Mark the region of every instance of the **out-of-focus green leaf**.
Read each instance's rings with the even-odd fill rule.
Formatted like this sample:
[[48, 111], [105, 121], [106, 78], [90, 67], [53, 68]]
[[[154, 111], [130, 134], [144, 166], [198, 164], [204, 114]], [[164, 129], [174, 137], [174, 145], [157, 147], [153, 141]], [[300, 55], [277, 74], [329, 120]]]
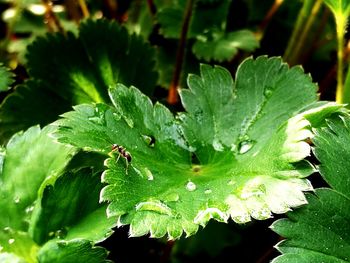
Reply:
[[12, 83], [14, 82], [14, 78], [13, 80], [14, 75], [10, 72], [8, 68], [7, 68], [2, 64], [0, 62], [0, 92], [5, 91], [7, 91]]
[[[202, 34], [211, 29], [216, 28], [224, 30], [226, 26], [226, 21], [229, 8], [230, 0], [221, 0], [217, 1], [212, 1], [212, 4], [207, 1], [198, 1], [194, 6], [188, 33], [188, 38], [194, 38], [198, 35]], [[167, 5], [162, 5], [157, 15], [158, 22], [160, 23], [161, 29], [161, 33], [168, 38], [180, 38], [181, 31], [184, 18], [187, 1], [183, 0], [175, 0]]]
[[11, 94], [0, 107], [0, 133], [2, 141], [6, 141], [15, 132], [37, 124], [45, 125], [55, 120], [59, 114], [69, 110], [71, 106], [85, 102], [109, 102], [107, 91], [110, 86], [120, 83], [142, 87], [145, 93], [152, 94], [157, 82], [157, 74], [154, 69], [155, 63], [155, 51], [141, 37], [128, 34], [125, 28], [120, 27], [115, 21], [99, 20], [88, 20], [81, 23], [78, 36], [68, 32], [66, 36], [58, 33], [39, 37], [28, 47], [28, 66], [31, 80]]
[[36, 212], [30, 226], [30, 231], [34, 239], [38, 244], [42, 244], [53, 238], [58, 238], [67, 240], [71, 240], [77, 238], [82, 238], [96, 242], [101, 241], [108, 237], [112, 233], [111, 228], [115, 226], [117, 219], [112, 217], [107, 219], [106, 211], [107, 205], [99, 203], [99, 195], [103, 186], [100, 182], [101, 171], [94, 172], [89, 168], [81, 168], [83, 169], [68, 171], [58, 178], [54, 185], [48, 185], [44, 190], [40, 208]]
[[60, 113], [67, 111], [71, 108], [71, 103], [63, 98], [56, 95], [54, 91], [50, 90], [47, 85], [42, 82], [29, 80], [24, 84], [16, 87], [16, 91], [6, 97], [0, 107], [0, 141], [5, 142], [17, 131], [26, 129], [28, 127], [38, 123], [45, 125], [55, 120]]
[[43, 130], [36, 126], [29, 129], [25, 132], [20, 132], [13, 136], [6, 146], [0, 179], [0, 205], [2, 213], [0, 219], [0, 230], [8, 227], [15, 230], [26, 231], [28, 224], [26, 221], [30, 215], [34, 201], [38, 198], [38, 191], [43, 181], [49, 177], [57, 176], [62, 170], [71, 158], [75, 150], [69, 147], [53, 142], [48, 133], [52, 132], [52, 128], [46, 128]]
[[38, 38], [28, 49], [28, 64], [30, 76], [35, 79], [41, 80], [50, 86], [51, 90], [67, 100], [74, 104], [93, 101], [94, 102], [109, 101], [107, 91], [109, 87], [118, 83], [129, 85], [142, 86], [146, 94], [151, 94], [156, 82], [156, 75], [154, 71], [153, 49], [140, 38], [134, 35], [128, 35], [126, 29], [121, 27], [115, 22], [104, 20], [88, 20], [81, 24], [78, 38], [69, 32], [66, 36], [58, 34]]
[[38, 254], [38, 261], [41, 263], [50, 263], [54, 262], [65, 263], [107, 263], [112, 261], [106, 260], [108, 253], [105, 249], [101, 247], [97, 247], [93, 246], [91, 242], [83, 239], [77, 239], [69, 241], [51, 241], [45, 244], [41, 249]]
[[52, 128], [45, 128], [42, 130], [38, 127], [32, 127], [25, 132], [21, 132], [14, 135], [3, 150], [1, 158], [0, 181], [0, 245], [4, 253], [12, 253], [30, 262], [34, 262], [35, 254], [37, 247], [27, 232], [29, 223], [34, 207], [36, 201], [41, 195], [40, 187], [45, 180], [53, 180], [63, 169], [74, 153], [74, 149], [54, 142], [48, 135], [52, 130]]
[[198, 36], [197, 39], [192, 48], [193, 52], [197, 57], [199, 59], [203, 59], [208, 62], [212, 60], [219, 61], [219, 62], [232, 60], [239, 50], [251, 52], [259, 47], [259, 43], [257, 39], [251, 31], [247, 30], [241, 30], [239, 31], [231, 32], [226, 34], [222, 32], [218, 31], [212, 31], [205, 35]]

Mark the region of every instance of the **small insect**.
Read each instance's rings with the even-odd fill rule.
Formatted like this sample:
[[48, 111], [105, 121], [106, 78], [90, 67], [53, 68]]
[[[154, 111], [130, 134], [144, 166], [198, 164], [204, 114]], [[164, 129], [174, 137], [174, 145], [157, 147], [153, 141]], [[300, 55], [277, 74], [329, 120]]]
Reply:
[[131, 162], [132, 158], [131, 155], [124, 147], [117, 144], [113, 144], [112, 147], [112, 152], [118, 151], [119, 154], [117, 159], [116, 162], [118, 162], [119, 158], [122, 157], [126, 160], [126, 174], [128, 174], [127, 170], [130, 162]]

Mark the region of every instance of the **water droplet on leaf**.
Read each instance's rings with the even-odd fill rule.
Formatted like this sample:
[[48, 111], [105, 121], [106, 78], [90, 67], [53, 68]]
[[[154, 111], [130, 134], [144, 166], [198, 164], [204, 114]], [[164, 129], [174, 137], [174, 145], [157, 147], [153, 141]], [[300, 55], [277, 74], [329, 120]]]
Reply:
[[29, 206], [25, 208], [25, 212], [26, 214], [30, 214], [34, 209], [34, 206]]
[[179, 200], [179, 194], [175, 193], [171, 193], [167, 195], [166, 195], [164, 199], [164, 201], [169, 202], [175, 202]]
[[134, 121], [132, 119], [125, 115], [123, 115], [123, 117], [125, 121], [130, 128], [133, 128], [134, 126]]
[[211, 189], [207, 189], [203, 192], [206, 194], [208, 194], [212, 193], [212, 190]]
[[65, 238], [67, 234], [67, 230], [65, 229], [59, 229], [61, 230], [57, 230], [55, 233], [55, 237], [61, 239]]
[[135, 208], [137, 212], [138, 211], [151, 211], [156, 212], [160, 214], [172, 216], [173, 214], [171, 208], [166, 205], [162, 202], [158, 200], [150, 200], [152, 201], [141, 202], [137, 204]]
[[16, 240], [12, 238], [8, 240], [8, 244], [10, 244], [10, 245], [14, 243], [15, 241]]
[[266, 87], [264, 91], [264, 95], [267, 99], [268, 98], [272, 95], [273, 91], [273, 88], [271, 87]]
[[216, 139], [214, 139], [212, 144], [214, 149], [217, 151], [223, 151], [224, 149], [223, 145], [221, 144], [219, 140], [215, 138]]
[[240, 154], [244, 154], [248, 152], [254, 145], [255, 141], [251, 140], [244, 140], [239, 143], [238, 150]]
[[233, 180], [230, 180], [226, 183], [229, 185], [233, 185], [237, 183]]
[[19, 198], [18, 196], [14, 198], [14, 201], [16, 204], [20, 203], [20, 196]]
[[196, 184], [191, 181], [189, 181], [186, 185], [186, 189], [189, 191], [195, 191], [197, 187]]
[[12, 229], [11, 228], [7, 226], [8, 227], [4, 227], [3, 230], [5, 233], [11, 233], [12, 231]]
[[146, 144], [147, 146], [148, 144], [148, 146], [153, 148], [155, 144], [155, 138], [152, 136], [145, 135], [141, 135], [142, 138]]
[[150, 181], [154, 180], [154, 178], [152, 172], [147, 168], [144, 169], [148, 180]]

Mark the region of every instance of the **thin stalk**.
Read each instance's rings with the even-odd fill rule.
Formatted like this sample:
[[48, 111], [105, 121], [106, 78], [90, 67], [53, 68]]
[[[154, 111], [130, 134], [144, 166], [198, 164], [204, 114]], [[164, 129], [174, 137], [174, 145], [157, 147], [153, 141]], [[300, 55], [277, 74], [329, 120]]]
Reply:
[[175, 67], [172, 80], [169, 88], [167, 102], [171, 105], [172, 105], [176, 104], [178, 100], [177, 91], [177, 90], [179, 86], [181, 74], [185, 52], [187, 35], [188, 31], [194, 3], [195, 0], [188, 0], [186, 8], [183, 22], [177, 51], [176, 58]]
[[293, 53], [290, 57], [288, 62], [292, 65], [296, 64], [298, 61], [299, 57], [301, 54], [307, 40], [310, 34], [310, 31], [312, 27], [323, 2], [323, 0], [316, 0], [307, 19], [300, 36], [294, 48]]
[[344, 102], [344, 84], [343, 86], [344, 78], [343, 70], [344, 50], [344, 38], [346, 23], [346, 17], [342, 15], [338, 15], [336, 18], [336, 24], [337, 40], [338, 44], [337, 57], [338, 61], [337, 72], [337, 81], [336, 98], [336, 102], [340, 104]]
[[150, 12], [152, 16], [152, 17], [156, 15], [156, 7], [153, 1], [154, 0], [147, 0], [147, 5]]
[[78, 0], [78, 3], [80, 7], [84, 18], [88, 18], [90, 15], [88, 8], [86, 4], [85, 0]]
[[[348, 66], [347, 74], [346, 75], [344, 87], [344, 91], [343, 102], [349, 104], [350, 102], [350, 67]], [[350, 41], [349, 41], [346, 48], [345, 54], [348, 54], [350, 53]], [[344, 56], [347, 57], [346, 55]], [[348, 58], [344, 58], [346, 59]]]
[[283, 56], [284, 61], [289, 61], [290, 57], [294, 50], [294, 48], [297, 42], [298, 42], [298, 38], [304, 26], [306, 20], [310, 12], [312, 6], [314, 2], [314, 0], [303, 0], [303, 5], [299, 12], [297, 20], [295, 25], [290, 39], [289, 40], [288, 45], [285, 52]]
[[284, 0], [275, 0], [273, 4], [262, 21], [259, 26], [258, 31], [256, 34], [258, 40], [260, 40], [262, 39], [265, 32], [265, 30], [267, 26], [270, 22], [274, 15], [282, 4]]
[[64, 33], [65, 32], [59, 20], [53, 11], [52, 6], [52, 2], [49, 0], [42, 0], [43, 4], [44, 5], [46, 10], [45, 13], [45, 21], [48, 27], [49, 31], [55, 32], [58, 31], [62, 33]]

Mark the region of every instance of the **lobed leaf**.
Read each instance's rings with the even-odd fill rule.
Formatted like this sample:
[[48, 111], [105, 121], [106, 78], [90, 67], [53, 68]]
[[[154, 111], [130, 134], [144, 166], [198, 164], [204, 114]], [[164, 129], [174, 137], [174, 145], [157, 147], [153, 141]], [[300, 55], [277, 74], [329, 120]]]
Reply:
[[[315, 171], [314, 167], [302, 159], [310, 154], [310, 146], [304, 141], [312, 136], [310, 124], [317, 126], [329, 115], [339, 110], [340, 106], [333, 104], [316, 104], [316, 87], [300, 68], [296, 67], [290, 69], [277, 58], [260, 57], [255, 60], [249, 58], [238, 68], [235, 84], [227, 70], [220, 67], [201, 66], [201, 76], [191, 75], [188, 80], [189, 89], [180, 91], [182, 103], [187, 112], [174, 116], [165, 107], [158, 103], [153, 105], [149, 99], [134, 87], [130, 88], [120, 85], [110, 90], [110, 95], [115, 107], [110, 107], [103, 104], [76, 106], [74, 112], [65, 113], [62, 119], [55, 123], [59, 126], [56, 135], [59, 141], [94, 151], [108, 153], [111, 157], [105, 161], [107, 168], [102, 178], [107, 185], [101, 192], [102, 199], [110, 202], [107, 213], [111, 216], [117, 216], [119, 225], [130, 224], [130, 236], [139, 236], [149, 233], [153, 237], [161, 237], [167, 234], [169, 239], [179, 238], [184, 231], [188, 235], [194, 234], [200, 225], [204, 226], [211, 218], [224, 223], [231, 217], [236, 223], [244, 223], [254, 219], [267, 219], [274, 213], [282, 213], [307, 202], [302, 192], [313, 189], [305, 177]], [[113, 144], [118, 144], [120, 148], [111, 149]], [[307, 111], [297, 114], [307, 107]]]
[[[30, 80], [16, 87], [16, 91], [6, 97], [0, 107], [0, 142], [6, 142], [16, 131], [24, 130], [34, 124], [40, 123], [45, 125], [55, 120], [60, 113], [67, 111], [71, 109], [71, 103], [55, 95], [55, 93], [48, 88], [51, 85], [46, 85], [42, 82]], [[39, 103], [33, 103], [34, 101]]]
[[255, 49], [259, 47], [259, 42], [251, 31], [247, 30], [240, 30], [238, 31], [232, 32], [225, 34], [219, 31], [214, 31], [210, 32], [206, 35], [201, 35], [197, 37], [197, 39], [192, 48], [193, 52], [198, 59], [203, 59], [208, 62], [212, 60], [219, 61], [219, 62], [232, 60], [238, 52], [239, 49], [250, 52], [254, 51]]
[[316, 190], [315, 195], [311, 194], [307, 195], [308, 201], [308, 205], [288, 214], [288, 219], [283, 219], [276, 221], [270, 228], [287, 239], [277, 245], [277, 249], [284, 254], [275, 259], [273, 262], [337, 262], [349, 262], [350, 258], [350, 192], [348, 159], [350, 152], [347, 146], [350, 141], [350, 118], [347, 114], [341, 117], [332, 118], [328, 121], [326, 126], [317, 128], [313, 140], [315, 147], [315, 154], [321, 163], [319, 166], [319, 170], [322, 176], [334, 189], [322, 188]]
[[49, 263], [53, 262], [68, 263], [74, 262], [79, 263], [107, 263], [112, 261], [106, 260], [106, 258], [108, 253], [104, 248], [100, 247], [96, 247], [92, 245], [92, 243], [87, 240], [81, 239], [76, 239], [69, 241], [51, 241], [46, 244], [38, 253], [38, 259], [40, 263]]
[[[46, 127], [42, 130], [36, 126], [23, 133], [18, 133], [13, 136], [5, 148], [1, 149], [0, 162], [0, 208], [1, 212], [0, 223], [0, 259], [4, 261], [33, 262], [76, 262], [83, 260], [90, 262], [103, 262], [106, 255], [104, 250], [91, 247], [90, 242], [100, 242], [112, 234], [111, 228], [115, 226], [117, 220], [111, 216], [108, 220], [106, 213], [107, 204], [99, 204], [99, 195], [103, 186], [100, 181], [103, 160], [100, 155], [76, 153], [76, 149], [56, 143], [48, 136], [52, 131], [52, 127]], [[78, 253], [86, 253], [82, 255]]]
[[10, 72], [8, 68], [7, 68], [2, 64], [0, 62], [0, 92], [8, 90], [10, 85], [14, 82], [14, 78], [13, 80], [14, 75]]
[[[109, 102], [108, 88], [117, 83], [142, 86], [146, 94], [152, 94], [157, 81], [157, 74], [154, 69], [155, 65], [154, 50], [140, 37], [128, 34], [126, 29], [113, 22], [105, 20], [87, 20], [81, 23], [78, 36], [70, 32], [65, 35], [57, 33], [38, 37], [28, 48], [27, 58], [29, 74], [32, 80], [9, 96], [0, 107], [0, 114], [1, 118], [0, 125], [1, 134], [5, 140], [16, 131], [27, 128], [38, 123], [44, 125], [54, 121], [58, 115], [66, 111], [73, 105], [86, 102]], [[36, 102], [33, 108], [33, 101]]]
[[100, 181], [100, 171], [93, 171], [89, 168], [82, 168], [75, 171], [67, 171], [57, 179], [54, 185], [48, 185], [44, 189], [40, 207], [36, 209], [34, 216], [32, 217], [29, 231], [36, 242], [41, 245], [53, 238], [58, 238], [67, 240], [71, 240], [75, 238], [82, 238], [96, 242], [102, 241], [112, 234], [111, 228], [115, 225], [116, 219], [112, 217], [108, 219], [106, 217], [106, 210], [107, 204], [99, 204], [99, 195], [102, 188]]
[[[197, 1], [194, 5], [192, 12], [192, 16], [187, 36], [190, 38], [195, 38], [196, 36], [214, 28], [225, 29], [226, 25], [226, 18], [228, 13], [230, 1], [226, 0], [220, 0], [216, 1]], [[159, 12], [157, 14], [157, 19], [161, 27], [160, 32], [167, 38], [180, 38], [181, 30], [186, 8], [187, 1], [181, 0], [174, 0], [166, 4], [158, 4], [159, 8]]]

